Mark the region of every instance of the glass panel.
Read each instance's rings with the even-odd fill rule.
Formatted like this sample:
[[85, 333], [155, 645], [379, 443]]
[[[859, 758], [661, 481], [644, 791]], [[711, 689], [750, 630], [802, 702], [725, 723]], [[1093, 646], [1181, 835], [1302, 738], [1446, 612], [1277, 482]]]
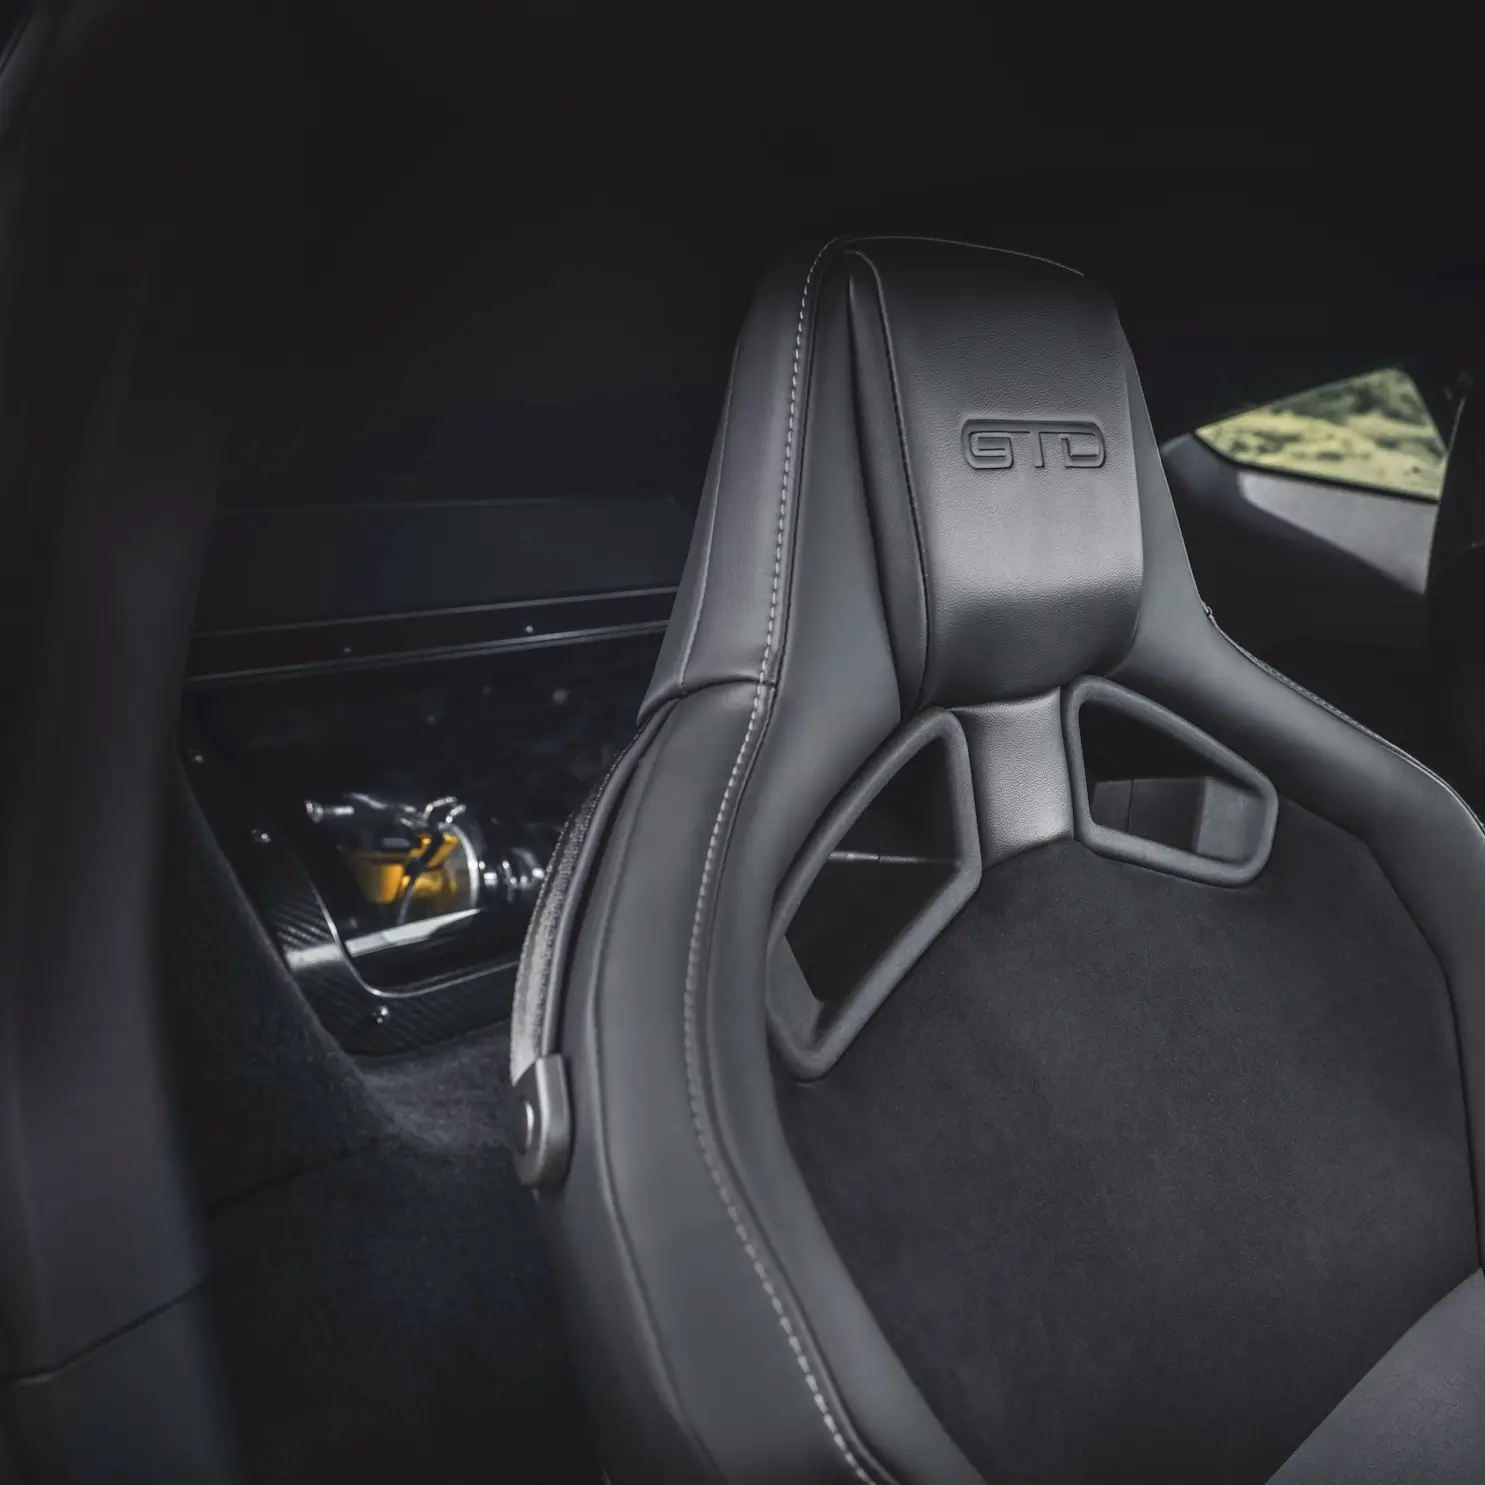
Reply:
[[1447, 449], [1412, 379], [1400, 369], [1383, 369], [1303, 392], [1196, 430], [1199, 438], [1234, 462], [1270, 470], [1437, 500], [1441, 491]]

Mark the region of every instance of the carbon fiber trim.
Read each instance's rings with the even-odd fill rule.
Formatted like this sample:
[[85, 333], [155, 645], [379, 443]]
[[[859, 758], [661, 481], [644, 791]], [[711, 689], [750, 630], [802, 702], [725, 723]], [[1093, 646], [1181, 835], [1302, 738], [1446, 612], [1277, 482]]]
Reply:
[[398, 990], [377, 989], [363, 981], [346, 951], [310, 875], [275, 822], [263, 813], [229, 765], [216, 757], [182, 723], [181, 742], [188, 780], [232, 867], [301, 990], [328, 1031], [347, 1051], [361, 1055], [386, 1055], [423, 1047], [505, 1019], [510, 1015], [517, 968], [515, 957]]

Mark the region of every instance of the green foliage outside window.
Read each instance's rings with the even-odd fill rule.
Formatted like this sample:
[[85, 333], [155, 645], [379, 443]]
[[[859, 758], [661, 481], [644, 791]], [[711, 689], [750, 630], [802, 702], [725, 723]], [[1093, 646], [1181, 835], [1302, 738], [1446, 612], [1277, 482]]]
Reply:
[[1383, 369], [1307, 391], [1251, 410], [1197, 430], [1201, 439], [1233, 461], [1287, 474], [1318, 478], [1438, 500], [1442, 484], [1447, 449], [1412, 379], [1399, 369]]

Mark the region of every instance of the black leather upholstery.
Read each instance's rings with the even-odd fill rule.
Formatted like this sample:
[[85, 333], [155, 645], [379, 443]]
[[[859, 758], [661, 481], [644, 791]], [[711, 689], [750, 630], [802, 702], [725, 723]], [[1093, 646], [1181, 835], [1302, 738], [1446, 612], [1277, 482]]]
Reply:
[[[518, 1080], [542, 1058], [562, 1068], [571, 1117], [571, 1150], [546, 1171], [540, 1197], [613, 1482], [972, 1482], [985, 1478], [891, 1345], [829, 1232], [782, 1123], [763, 1010], [766, 941], [774, 896], [809, 833], [856, 771], [914, 712], [931, 705], [965, 708], [987, 867], [1026, 849], [1072, 850], [1055, 694], [1081, 673], [1100, 673], [1162, 703], [1265, 772], [1283, 795], [1364, 843], [1442, 969], [1475, 1111], [1485, 1108], [1485, 834], [1450, 789], [1418, 765], [1260, 665], [1220, 634], [1197, 596], [1129, 354], [1109, 300], [1070, 269], [964, 244], [892, 238], [842, 241], [782, 263], [762, 286], [742, 333], [683, 588], [646, 708], [645, 733], [567, 856], [576, 864], [542, 906], [521, 987], [526, 1031], [512, 1051]], [[1449, 1201], [1450, 1253], [1478, 1263], [1462, 1126]], [[1458, 1084], [1453, 1034], [1431, 1041], [1429, 1076]], [[1452, 1256], [1419, 1282], [1431, 1303], [1464, 1278]], [[1235, 1388], [1228, 1423], [1241, 1430], [1244, 1398]], [[1307, 1426], [1317, 1425], [1337, 1399], [1316, 1399]], [[934, 1097], [933, 1068], [921, 1068], [922, 1097]], [[1099, 1478], [1094, 1449], [1077, 1478]], [[934, 1217], [919, 1205], [902, 1231]], [[1355, 1383], [1377, 1354], [1345, 1374]]]
[[[851, 358], [840, 449], [852, 450], [877, 536], [883, 598], [897, 669], [913, 705], [974, 703], [1030, 694], [1111, 661], [1127, 647], [1136, 615], [1142, 565], [1130, 406], [1120, 358], [1122, 335], [1108, 298], [1068, 270], [1030, 258], [995, 253], [996, 272], [975, 274], [983, 249], [963, 247], [933, 275], [920, 272], [924, 243], [882, 241], [840, 252], [832, 292], [839, 295], [841, 349]], [[693, 547], [679, 619], [672, 627], [650, 703], [723, 677], [757, 679], [775, 576], [784, 570], [750, 528], [775, 514], [739, 497], [737, 481], [757, 478], [756, 450], [736, 447], [751, 419], [784, 419], [771, 433], [788, 444], [792, 421], [785, 408], [755, 409], [751, 398], [785, 380], [785, 368], [757, 364], [759, 348], [745, 335], [735, 370], [714, 480], [699, 521], [706, 536]], [[731, 587], [741, 551], [765, 554], [738, 592]], [[809, 373], [789, 359], [787, 383]], [[813, 349], [801, 336], [800, 357]]]
[[1450, 740], [1459, 757], [1465, 784], [1477, 809], [1485, 796], [1485, 392], [1476, 389], [1467, 397], [1456, 419], [1430, 554], [1428, 584], [1430, 647]]

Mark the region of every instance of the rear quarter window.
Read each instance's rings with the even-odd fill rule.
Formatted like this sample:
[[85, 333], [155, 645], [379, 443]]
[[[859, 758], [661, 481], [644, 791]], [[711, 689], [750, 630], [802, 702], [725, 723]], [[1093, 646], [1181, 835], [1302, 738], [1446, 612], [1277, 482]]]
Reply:
[[1413, 380], [1402, 369], [1385, 368], [1301, 392], [1198, 429], [1197, 436], [1207, 445], [1237, 463], [1291, 475], [1314, 478], [1436, 501], [1441, 493], [1447, 448]]

